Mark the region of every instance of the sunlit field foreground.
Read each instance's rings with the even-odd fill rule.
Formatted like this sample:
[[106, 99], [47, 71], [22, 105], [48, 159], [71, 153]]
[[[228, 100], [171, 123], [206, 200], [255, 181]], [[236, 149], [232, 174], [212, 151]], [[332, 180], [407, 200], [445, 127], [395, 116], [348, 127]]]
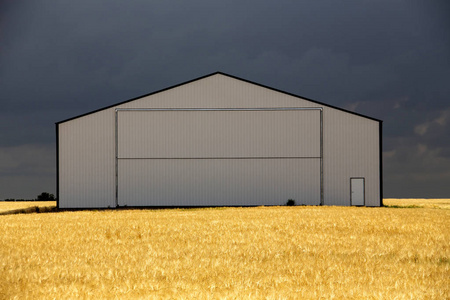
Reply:
[[383, 203], [387, 206], [402, 207], [431, 208], [437, 208], [450, 209], [450, 199], [397, 199], [394, 198], [390, 199], [383, 199]]
[[238, 299], [290, 299], [294, 298], [313, 299], [323, 298], [360, 299], [450, 299], [450, 210], [431, 208], [306, 207], [280, 207], [91, 211], [22, 214], [0, 216], [0, 299], [71, 298], [115, 298]]
[[9, 211], [13, 210], [24, 209], [37, 206], [38, 207], [55, 207], [56, 205], [56, 201], [27, 201], [9, 202], [0, 201], [0, 213]]

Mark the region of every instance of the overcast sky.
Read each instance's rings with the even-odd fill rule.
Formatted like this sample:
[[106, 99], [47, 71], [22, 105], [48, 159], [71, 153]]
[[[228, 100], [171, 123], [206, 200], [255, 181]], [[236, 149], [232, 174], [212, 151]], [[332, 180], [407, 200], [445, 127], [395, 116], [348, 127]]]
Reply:
[[0, 0], [0, 198], [34, 198], [43, 191], [56, 193], [55, 123], [68, 118], [218, 71], [222, 72], [383, 120], [384, 197], [450, 197], [450, 6], [449, 1], [381, 0], [316, 1], [270, 0], [209, 1], [205, 0], [176, 1], [60, 0]]

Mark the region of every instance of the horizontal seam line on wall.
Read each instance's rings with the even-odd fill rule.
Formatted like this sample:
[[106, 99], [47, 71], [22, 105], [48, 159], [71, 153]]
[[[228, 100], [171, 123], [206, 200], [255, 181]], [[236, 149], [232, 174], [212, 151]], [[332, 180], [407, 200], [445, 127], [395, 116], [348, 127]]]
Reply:
[[118, 112], [122, 112], [129, 111], [127, 112], [138, 111], [170, 112], [173, 111], [230, 111], [301, 111], [318, 110], [320, 111], [324, 108], [320, 107], [274, 107], [270, 108], [116, 108], [115, 110]]
[[204, 159], [202, 160], [209, 159], [319, 159], [322, 157], [167, 157], [147, 158], [125, 158], [121, 157], [123, 158], [118, 158], [116, 159], [123, 160], [141, 160], [139, 159], [146, 160], [163, 160], [176, 159], [181, 160], [186, 159], [184, 160], [200, 159]]

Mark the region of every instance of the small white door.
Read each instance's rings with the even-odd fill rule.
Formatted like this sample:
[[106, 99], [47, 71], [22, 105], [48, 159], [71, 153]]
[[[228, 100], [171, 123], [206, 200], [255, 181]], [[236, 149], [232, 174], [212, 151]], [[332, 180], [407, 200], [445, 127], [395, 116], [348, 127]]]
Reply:
[[364, 206], [365, 202], [364, 195], [364, 178], [351, 178], [351, 205], [354, 206]]

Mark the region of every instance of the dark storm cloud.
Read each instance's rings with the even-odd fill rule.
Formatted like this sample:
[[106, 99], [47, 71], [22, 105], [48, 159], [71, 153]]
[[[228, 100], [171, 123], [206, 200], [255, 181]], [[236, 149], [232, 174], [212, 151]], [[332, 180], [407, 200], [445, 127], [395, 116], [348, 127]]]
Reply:
[[[0, 1], [0, 150], [0, 176], [12, 189], [0, 188], [0, 197], [30, 197], [41, 192], [37, 187], [54, 192], [54, 173], [48, 171], [48, 163], [54, 171], [56, 166], [43, 153], [54, 155], [54, 122], [220, 70], [234, 75], [384, 120], [385, 180], [385, 196], [448, 196], [450, 189], [444, 182], [450, 180], [449, 118], [450, 72], [449, 3], [442, 1], [281, 1], [132, 1]], [[46, 157], [45, 164], [33, 164], [30, 160], [30, 150]], [[19, 181], [25, 182], [29, 189], [19, 188]], [[32, 175], [41, 172], [46, 175], [41, 177]]]

